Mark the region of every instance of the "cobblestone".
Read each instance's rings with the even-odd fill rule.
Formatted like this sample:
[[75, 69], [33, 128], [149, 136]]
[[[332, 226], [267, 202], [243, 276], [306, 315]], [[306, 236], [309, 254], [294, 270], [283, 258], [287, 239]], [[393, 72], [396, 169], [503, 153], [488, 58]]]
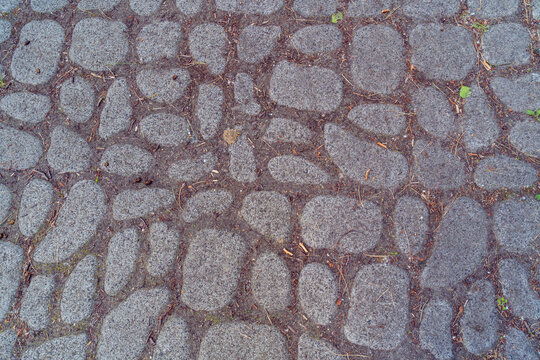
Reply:
[[32, 279], [28, 287], [25, 292], [21, 302], [20, 315], [21, 320], [25, 322], [31, 329], [36, 331], [44, 329], [50, 323], [50, 312], [49, 308], [51, 301], [52, 292], [55, 284], [54, 277], [49, 275], [35, 275]]
[[31, 7], [33, 11], [45, 13], [53, 13], [58, 10], [62, 9], [68, 5], [68, 0], [32, 0], [31, 3]]
[[452, 318], [452, 309], [448, 302], [443, 300], [431, 300], [423, 311], [423, 319], [420, 328], [420, 342], [422, 347], [430, 351], [438, 360], [447, 359], [452, 359], [453, 355], [452, 350], [452, 337], [450, 329]]
[[130, 92], [125, 78], [117, 78], [114, 82], [108, 89], [105, 100], [105, 104], [101, 113], [100, 122], [98, 132], [100, 136], [105, 139], [115, 135], [129, 127], [132, 114], [132, 108], [130, 102]]
[[8, 187], [2, 184], [0, 184], [0, 223], [4, 222], [4, 221], [9, 213], [12, 203], [12, 193]]
[[341, 359], [339, 355], [340, 353], [337, 349], [325, 341], [315, 339], [308, 335], [309, 334], [304, 333], [300, 338], [298, 344], [298, 360], [337, 360]]
[[269, 15], [277, 11], [283, 7], [284, 0], [263, 0], [255, 2], [249, 2], [238, 0], [216, 0], [216, 5], [217, 9], [224, 11], [231, 12], [236, 12], [245, 14], [262, 15]]
[[471, 14], [481, 18], [498, 18], [511, 15], [517, 12], [519, 3], [519, 1], [515, 0], [496, 0], [484, 3], [480, 0], [468, 0], [468, 7]]
[[190, 136], [189, 126], [184, 118], [168, 113], [156, 113], [147, 116], [140, 121], [140, 130], [144, 137], [152, 143], [163, 146], [175, 146], [185, 144]]
[[496, 155], [498, 156], [487, 157], [481, 160], [477, 166], [474, 173], [474, 182], [483, 189], [489, 190], [493, 190], [505, 188], [517, 190], [523, 187], [531, 186], [537, 181], [536, 172], [528, 163], [503, 155]]
[[112, 208], [113, 218], [119, 221], [132, 219], [140, 217], [146, 216], [162, 208], [170, 206], [174, 201], [174, 197], [172, 193], [166, 189], [154, 188], [144, 188], [139, 190], [126, 190], [117, 195], [113, 202]]
[[210, 84], [203, 84], [199, 86], [199, 94], [196, 109], [196, 116], [199, 121], [200, 131], [203, 139], [208, 140], [214, 137], [222, 120], [222, 107], [224, 99], [222, 89], [216, 85]]
[[163, 222], [152, 223], [150, 227], [149, 239], [151, 252], [147, 264], [148, 273], [153, 276], [160, 277], [165, 275], [170, 270], [173, 265], [177, 255], [178, 247], [180, 243], [180, 236], [179, 231]]
[[510, 134], [508, 138], [511, 144], [520, 151], [526, 155], [535, 157], [540, 159], [540, 124], [537, 122], [530, 122], [525, 121], [515, 124], [512, 128]]
[[269, 172], [276, 181], [287, 183], [308, 184], [322, 184], [330, 181], [330, 177], [326, 172], [316, 165], [302, 157], [289, 155], [273, 157], [268, 163]]
[[288, 199], [284, 195], [271, 191], [262, 191], [251, 193], [244, 198], [240, 214], [245, 221], [255, 230], [279, 243], [289, 242], [291, 228], [291, 206]]
[[129, 3], [132, 10], [139, 15], [144, 16], [148, 16], [153, 14], [158, 11], [163, 1], [164, 0], [130, 0]]
[[77, 123], [84, 123], [89, 120], [92, 115], [94, 108], [95, 91], [92, 85], [79, 76], [77, 76], [65, 81], [62, 85], [60, 93], [60, 105], [63, 112], [67, 115], [69, 119]]
[[433, 86], [416, 90], [412, 95], [412, 104], [417, 113], [416, 114], [416, 119], [419, 125], [427, 132], [432, 135], [442, 138], [446, 137], [455, 128], [455, 118], [450, 103], [445, 95]]
[[325, 52], [330, 52], [336, 50], [341, 47], [342, 39], [342, 33], [336, 26], [330, 25], [314, 25], [305, 27], [295, 32], [291, 38], [290, 42], [293, 47], [306, 54], [315, 54]]
[[180, 316], [174, 316], [169, 318], [161, 330], [157, 340], [153, 355], [153, 360], [188, 360], [192, 359], [190, 342], [190, 332], [187, 324]]
[[229, 207], [233, 201], [233, 197], [231, 193], [225, 190], [213, 189], [199, 192], [193, 196], [186, 202], [184, 210], [182, 214], [184, 221], [191, 223], [200, 219], [201, 217], [211, 215], [222, 215]]
[[183, 182], [192, 182], [197, 180], [210, 173], [217, 163], [217, 159], [215, 155], [209, 152], [194, 158], [180, 160], [171, 164], [168, 170], [168, 177], [176, 181]]
[[224, 72], [226, 63], [225, 54], [227, 41], [227, 37], [222, 26], [216, 24], [206, 23], [196, 26], [191, 32], [189, 36], [189, 49], [191, 54], [196, 60], [207, 64], [210, 72], [215, 75], [218, 75]]
[[75, 335], [71, 335], [60, 337], [45, 341], [41, 345], [28, 349], [23, 353], [22, 360], [36, 360], [45, 359], [68, 360], [85, 360], [87, 351], [85, 347], [88, 339], [86, 334], [77, 334]]
[[[182, 33], [179, 24], [168, 21], [154, 23], [144, 26], [137, 36], [137, 53], [140, 61], [145, 63], [159, 60], [165, 58], [169, 59], [174, 57], [178, 51], [179, 43], [182, 38]], [[162, 0], [158, 0], [160, 4]]]
[[94, 304], [94, 297], [96, 292], [97, 278], [96, 279], [98, 261], [94, 255], [88, 255], [80, 261], [71, 273], [64, 286], [60, 305], [62, 321], [71, 324], [75, 324], [88, 318], [92, 312]]
[[514, 259], [506, 259], [499, 262], [499, 275], [503, 293], [508, 302], [508, 306], [513, 312], [517, 316], [530, 320], [534, 322], [540, 319], [540, 301], [532, 287], [529, 283], [526, 269]]
[[313, 322], [319, 325], [329, 325], [337, 310], [336, 302], [338, 298], [337, 285], [335, 277], [327, 267], [318, 263], [309, 263], [302, 270], [298, 282], [298, 296], [302, 309]]
[[466, 147], [469, 151], [474, 152], [487, 148], [493, 144], [498, 136], [500, 131], [497, 122], [494, 111], [490, 106], [487, 97], [482, 89], [475, 85], [471, 86], [471, 96], [467, 98], [464, 107], [464, 115], [463, 119], [465, 128], [464, 141]]
[[104, 289], [107, 294], [111, 296], [117, 295], [127, 284], [135, 269], [140, 249], [140, 241], [138, 232], [135, 228], [131, 227], [116, 233], [110, 240], [108, 246], [108, 250], [106, 264], [106, 271], [104, 279]]
[[22, 272], [23, 252], [20, 246], [14, 244], [6, 241], [0, 241], [0, 270], [0, 320], [4, 320], [11, 307], [13, 301], [17, 292], [21, 278]]
[[5, 359], [10, 359], [14, 348], [17, 336], [16, 335], [15, 331], [9, 329], [4, 331], [0, 332], [0, 358]]
[[414, 197], [406, 196], [398, 199], [395, 206], [393, 216], [395, 241], [400, 251], [410, 256], [421, 251], [426, 242], [429, 229], [428, 224], [428, 217], [429, 215], [427, 207], [421, 199]]
[[[18, 216], [18, 224], [20, 232], [25, 236], [29, 237], [38, 232], [49, 214], [52, 205], [53, 195], [53, 186], [47, 181], [40, 179], [32, 179], [27, 185], [24, 190], [21, 199]], [[0, 221], [4, 218], [0, 213]]]
[[498, 243], [504, 250], [516, 253], [526, 254], [530, 252], [530, 247], [538, 236], [537, 224], [540, 223], [540, 204], [531, 198], [526, 198], [525, 201], [515, 200], [508, 200], [498, 203], [494, 209], [493, 222], [493, 230]]
[[0, 124], [0, 169], [24, 170], [35, 166], [42, 154], [43, 150], [41, 141], [36, 137], [27, 132], [14, 129], [10, 127]]
[[485, 60], [494, 65], [521, 65], [526, 63], [530, 60], [530, 55], [527, 49], [530, 42], [530, 35], [526, 28], [521, 25], [514, 23], [493, 24], [483, 35], [482, 42], [482, 49]]
[[189, 72], [184, 69], [176, 68], [170, 69], [145, 69], [139, 72], [136, 78], [137, 86], [145, 97], [157, 102], [168, 103], [172, 103], [181, 98], [190, 82], [190, 77]]
[[8, 39], [10, 38], [12, 31], [12, 27], [11, 23], [7, 20], [3, 19], [0, 19], [0, 44], [4, 42]]
[[47, 96], [26, 92], [15, 92], [17, 93], [12, 93], [5, 96], [0, 100], [0, 107], [6, 114], [15, 119], [26, 123], [35, 124], [42, 122], [45, 118], [51, 107], [51, 101]]
[[538, 352], [534, 348], [534, 346], [524, 333], [514, 328], [510, 328], [507, 332], [505, 336], [506, 340], [506, 348], [505, 355], [507, 360], [534, 360], [538, 357]]
[[56, 126], [51, 133], [50, 146], [47, 155], [47, 160], [50, 167], [59, 173], [77, 172], [81, 172], [89, 168], [90, 164], [91, 149], [88, 143], [77, 133], [64, 126]]
[[536, 73], [528, 74], [512, 79], [497, 77], [493, 78], [491, 82], [491, 87], [496, 95], [503, 103], [514, 111], [524, 112], [529, 109], [540, 109], [540, 75]]
[[378, 134], [381, 134], [393, 136], [397, 135], [405, 129], [407, 122], [402, 109], [398, 106], [386, 104], [363, 104], [355, 107], [349, 112], [347, 118], [353, 123], [364, 130]]
[[271, 312], [284, 311], [291, 302], [291, 278], [290, 273], [284, 260], [270, 251], [260, 255], [257, 259], [251, 271], [251, 285], [253, 295], [258, 305], [263, 307], [266, 311]]
[[303, 125], [295, 121], [284, 118], [272, 118], [268, 126], [264, 135], [263, 140], [270, 143], [278, 142], [290, 142], [294, 144], [308, 144], [313, 136], [313, 132]]
[[249, 25], [243, 29], [239, 37], [237, 46], [238, 56], [241, 60], [253, 64], [262, 61], [265, 57], [269, 55], [274, 48], [282, 30], [276, 26], [265, 26]]
[[100, 167], [108, 172], [124, 176], [129, 176], [141, 174], [149, 171], [155, 161], [151, 153], [143, 149], [133, 145], [125, 144], [119, 144], [117, 145], [113, 145], [105, 150], [101, 158]]

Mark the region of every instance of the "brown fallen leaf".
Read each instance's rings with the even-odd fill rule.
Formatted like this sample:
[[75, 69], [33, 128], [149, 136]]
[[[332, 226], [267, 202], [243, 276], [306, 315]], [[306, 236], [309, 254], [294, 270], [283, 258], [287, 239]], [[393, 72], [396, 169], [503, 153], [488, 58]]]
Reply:
[[223, 138], [227, 144], [231, 145], [235, 143], [237, 141], [240, 134], [240, 132], [236, 130], [232, 129], [226, 129], [223, 133]]

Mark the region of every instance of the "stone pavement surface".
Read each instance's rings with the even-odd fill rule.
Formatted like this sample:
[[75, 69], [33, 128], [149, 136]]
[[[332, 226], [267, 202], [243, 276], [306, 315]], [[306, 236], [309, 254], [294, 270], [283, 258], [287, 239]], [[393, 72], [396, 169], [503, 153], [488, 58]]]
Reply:
[[0, 359], [196, 359], [253, 360], [426, 359], [539, 359], [540, 353], [540, 99], [539, 0], [0, 0], [0, 355]]

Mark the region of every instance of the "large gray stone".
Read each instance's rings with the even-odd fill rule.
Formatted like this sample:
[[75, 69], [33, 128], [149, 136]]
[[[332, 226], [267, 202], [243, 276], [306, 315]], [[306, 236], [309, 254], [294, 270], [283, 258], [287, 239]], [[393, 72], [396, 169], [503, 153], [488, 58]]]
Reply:
[[[46, 219], [52, 206], [53, 194], [53, 186], [45, 180], [34, 178], [25, 186], [21, 199], [18, 216], [18, 224], [21, 234], [28, 237], [33, 236], [40, 228]], [[0, 213], [0, 222], [3, 217]]]
[[330, 324], [337, 310], [336, 302], [338, 298], [338, 293], [337, 282], [334, 274], [326, 266], [319, 263], [308, 263], [302, 270], [298, 282], [298, 296], [302, 309], [311, 320], [316, 324], [325, 326]]
[[89, 180], [82, 180], [72, 186], [65, 202], [60, 210], [55, 223], [55, 227], [50, 230], [42, 241], [38, 243], [34, 252], [34, 260], [38, 262], [49, 263], [55, 263], [64, 261], [71, 256], [93, 237], [97, 228], [106, 213], [105, 195], [100, 186], [93, 181]]
[[291, 230], [291, 206], [286, 196], [273, 191], [259, 191], [248, 194], [244, 199], [239, 213], [246, 222], [255, 230], [263, 235], [267, 236], [279, 243], [288, 242]]
[[105, 104], [101, 114], [98, 132], [101, 138], [106, 139], [128, 128], [129, 127], [132, 113], [132, 108], [130, 102], [130, 97], [131, 97], [128, 85], [125, 78], [117, 78], [109, 88], [105, 100]]
[[170, 179], [181, 182], [193, 182], [210, 173], [216, 165], [217, 161], [217, 157], [211, 152], [207, 152], [202, 155], [192, 158], [180, 160], [173, 163], [170, 166], [167, 173]]
[[350, 305], [344, 330], [347, 340], [355, 344], [368, 347], [377, 350], [393, 350], [405, 339], [409, 312], [409, 279], [407, 272], [394, 265], [373, 264], [361, 267], [355, 278], [350, 297]]
[[503, 103], [514, 111], [524, 112], [530, 109], [540, 109], [540, 74], [536, 73], [529, 73], [513, 79], [509, 79], [501, 77], [496, 77], [491, 80], [491, 87], [496, 95]]
[[18, 289], [22, 273], [23, 251], [20, 246], [11, 243], [6, 241], [0, 241], [0, 320], [2, 322], [10, 309]]
[[256, 162], [253, 147], [247, 138], [245, 134], [242, 134], [235, 143], [231, 144], [228, 149], [230, 154], [229, 169], [230, 176], [238, 182], [249, 183], [253, 182], [257, 179], [256, 168]]
[[99, 10], [101, 10], [107, 12], [113, 10], [113, 8], [121, 2], [121, 0], [81, 0], [78, 4], [78, 9], [82, 11]]
[[54, 128], [51, 134], [49, 149], [47, 155], [47, 160], [50, 167], [60, 174], [70, 172], [81, 172], [89, 168], [90, 164], [91, 150], [89, 145], [84, 138], [64, 126], [61, 125]]
[[37, 275], [32, 277], [30, 284], [24, 293], [21, 303], [19, 318], [25, 322], [31, 329], [36, 331], [44, 329], [50, 323], [50, 306], [52, 293], [55, 283], [53, 275]]
[[537, 360], [540, 354], [535, 348], [533, 344], [523, 332], [518, 330], [514, 328], [509, 328], [505, 336], [506, 340], [505, 351], [506, 360]]
[[100, 167], [107, 172], [124, 176], [129, 176], [141, 174], [149, 171], [155, 163], [155, 159], [149, 151], [133, 145], [127, 144], [116, 144], [107, 148], [102, 155], [100, 163]]
[[285, 311], [291, 301], [291, 295], [292, 289], [290, 272], [284, 260], [275, 254], [270, 252], [265, 252], [258, 257], [251, 271], [251, 287], [253, 295], [257, 304], [269, 312]]
[[63, 321], [69, 324], [75, 324], [86, 319], [91, 315], [94, 305], [94, 299], [96, 291], [97, 281], [96, 275], [98, 263], [97, 258], [92, 255], [88, 255], [80, 261], [71, 273], [64, 286], [60, 303], [61, 317]]
[[116, 233], [110, 240], [108, 246], [108, 251], [106, 265], [106, 271], [104, 279], [104, 290], [109, 296], [114, 296], [120, 292], [127, 284], [135, 269], [140, 247], [140, 241], [138, 232], [135, 228], [131, 227]]
[[144, 16], [148, 16], [153, 14], [158, 11], [163, 1], [164, 0], [130, 0], [129, 3], [132, 10], [139, 15]]
[[158, 277], [164, 276], [171, 268], [175, 261], [180, 241], [180, 234], [178, 230], [173, 227], [169, 227], [165, 222], [158, 222], [151, 225], [149, 234], [150, 254], [146, 267], [150, 275]]
[[190, 136], [190, 131], [189, 126], [185, 119], [176, 115], [168, 113], [154, 113], [143, 118], [140, 123], [140, 131], [147, 140], [155, 144], [163, 146], [175, 146], [185, 144]]
[[514, 315], [530, 320], [531, 322], [535, 322], [540, 319], [540, 301], [533, 287], [529, 284], [527, 272], [526, 268], [513, 259], [504, 259], [499, 262], [499, 276], [502, 287], [503, 294], [508, 301], [508, 306], [512, 311]]
[[343, 360], [340, 352], [326, 341], [322, 340], [318, 340], [313, 338], [306, 333], [299, 337], [298, 346], [298, 360]]
[[444, 300], [431, 300], [424, 309], [422, 315], [422, 321], [420, 327], [420, 343], [423, 348], [429, 351], [439, 360], [452, 359], [452, 345], [451, 322], [453, 318], [452, 308], [448, 302]]
[[19, 42], [13, 54], [10, 67], [13, 78], [22, 83], [33, 85], [40, 85], [48, 82], [56, 73], [64, 40], [64, 31], [61, 25], [52, 20], [34, 20], [23, 26], [20, 33]]
[[235, 78], [234, 85], [234, 95], [236, 102], [239, 104], [232, 109], [237, 110], [243, 112], [248, 115], [254, 116], [258, 114], [261, 110], [261, 106], [257, 102], [255, 96], [254, 89], [254, 85], [252, 77], [246, 73], [238, 73]]
[[286, 340], [279, 330], [273, 326], [252, 324], [246, 322], [236, 321], [235, 322], [220, 324], [212, 326], [206, 333], [201, 342], [198, 360], [214, 360], [225, 359], [232, 360], [261, 359], [284, 360], [289, 359], [286, 346]]
[[369, 25], [358, 28], [355, 32], [352, 43], [351, 60], [351, 70], [353, 82], [363, 90], [368, 91], [385, 94], [389, 94], [396, 89], [405, 76], [405, 72], [404, 49], [402, 36], [395, 30], [390, 27], [383, 25]]
[[30, 4], [33, 11], [45, 13], [52, 13], [63, 8], [69, 4], [69, 0], [31, 0], [31, 4]]
[[392, 8], [394, 4], [394, 0], [352, 0], [349, 4], [347, 10], [347, 16], [352, 17], [373, 17], [382, 14], [383, 10]]
[[286, 61], [280, 61], [274, 68], [270, 81], [270, 99], [276, 102], [280, 105], [291, 107], [300, 110], [307, 110], [325, 112], [330, 112], [336, 110], [342, 101], [342, 82], [339, 76], [333, 71], [329, 69], [316, 66], [309, 67]]
[[412, 55], [411, 60], [413, 65], [429, 79], [452, 80], [458, 80], [464, 78], [473, 67], [476, 61], [476, 53], [473, 43], [472, 35], [466, 29], [452, 25], [427, 24], [416, 26], [411, 32], [409, 39], [412, 50]]
[[8, 20], [4, 19], [0, 19], [0, 44], [10, 38], [12, 30], [12, 26], [10, 22]]
[[475, 0], [468, 0], [468, 4], [469, 12], [473, 15], [482, 18], [497, 18], [511, 15], [517, 12], [519, 4], [519, 0], [493, 0], [489, 1]]
[[199, 93], [195, 113], [196, 116], [199, 121], [200, 131], [203, 139], [208, 140], [215, 136], [222, 119], [223, 92], [221, 88], [216, 85], [210, 84], [201, 84], [199, 87]]
[[476, 167], [473, 178], [475, 183], [482, 188], [489, 191], [506, 188], [513, 190], [518, 190], [524, 187], [533, 186], [537, 181], [536, 170], [528, 163], [503, 155], [496, 155], [482, 159]]
[[540, 202], [532, 198], [528, 198], [524, 201], [518, 200], [509, 200], [496, 204], [493, 217], [493, 231], [498, 243], [504, 250], [526, 255], [530, 253], [530, 248], [538, 237], [540, 233], [539, 225], [540, 223]]
[[[161, 22], [157, 22], [144, 26], [137, 36], [137, 53], [140, 61], [145, 63], [159, 60], [163, 58], [171, 59], [177, 55], [179, 43], [182, 37], [182, 33], [179, 23], [168, 21], [163, 21]], [[157, 0], [161, 3], [162, 0]]]
[[26, 132], [17, 130], [0, 124], [0, 169], [5, 170], [24, 170], [35, 166], [41, 156], [43, 151], [41, 141], [36, 137]]
[[62, 111], [67, 115], [69, 119], [77, 123], [83, 123], [89, 120], [94, 110], [95, 91], [92, 85], [78, 75], [67, 80], [62, 84], [60, 92], [60, 106]]
[[[190, 243], [183, 265], [183, 283], [181, 295], [181, 301], [194, 310], [215, 311], [228, 304], [235, 294], [246, 249], [246, 244], [241, 236], [225, 230], [203, 229], [197, 233]], [[208, 348], [201, 345], [202, 349], [209, 350]]]
[[115, 360], [134, 359], [139, 358], [147, 343], [151, 328], [156, 324], [158, 316], [168, 303], [170, 295], [168, 290], [164, 288], [139, 289], [105, 316], [101, 330], [101, 334], [97, 350], [97, 360]]
[[428, 219], [429, 215], [427, 207], [421, 199], [415, 197], [405, 196], [398, 199], [393, 213], [394, 231], [395, 241], [400, 251], [410, 256], [417, 253], [422, 250], [427, 238], [429, 228], [428, 225]]
[[136, 77], [136, 83], [144, 96], [156, 102], [168, 103], [172, 103], [181, 98], [190, 82], [190, 76], [187, 70], [178, 68], [162, 69], [152, 69], [151, 68], [141, 70]]
[[300, 15], [304, 17], [321, 16], [329, 16], [336, 12], [338, 1], [336, 0], [294, 0], [294, 8]]
[[407, 16], [411, 17], [416, 20], [423, 21], [441, 18], [451, 17], [458, 12], [460, 5], [460, 0], [405, 0], [405, 3], [403, 7], [403, 13]]
[[523, 121], [514, 125], [511, 130], [510, 134], [508, 138], [509, 142], [516, 148], [523, 153], [529, 156], [540, 158], [540, 123], [537, 121]]
[[176, 4], [178, 8], [184, 15], [188, 16], [192, 16], [200, 12], [202, 8], [203, 2], [203, 0], [176, 0]]
[[[69, 52], [69, 58], [74, 62], [86, 69], [92, 71], [103, 71], [114, 68], [122, 62], [128, 53], [129, 47], [127, 36], [127, 29], [126, 25], [118, 21], [106, 20], [98, 18], [87, 18], [80, 21], [75, 25], [72, 36], [71, 45]], [[78, 3], [80, 8], [82, 3]]]
[[242, 30], [238, 39], [237, 50], [239, 59], [248, 63], [256, 63], [262, 61], [265, 57], [269, 55], [274, 48], [281, 33], [280, 27], [276, 26], [265, 26], [249, 25]]
[[86, 358], [87, 348], [87, 343], [88, 339], [86, 334], [81, 334], [64, 336], [45, 341], [40, 345], [26, 350], [23, 354], [21, 360], [40, 360], [44, 359], [67, 360], [83, 360]]
[[11, 191], [6, 185], [2, 184], [0, 184], [0, 225], [5, 220], [11, 208], [12, 202], [12, 195]]
[[32, 124], [37, 124], [44, 120], [51, 107], [51, 102], [48, 96], [26, 92], [15, 92], [17, 93], [12, 93], [5, 96], [0, 100], [0, 108], [8, 115], [18, 120]]
[[226, 64], [226, 60], [225, 55], [227, 43], [227, 36], [222, 26], [212, 23], [205, 23], [195, 27], [189, 34], [189, 49], [191, 54], [195, 60], [208, 64], [208, 69], [213, 75], [218, 75], [224, 72]]
[[348, 113], [347, 118], [353, 123], [364, 130], [379, 134], [394, 136], [403, 132], [407, 125], [407, 120], [405, 117], [405, 113], [401, 107], [394, 105], [378, 103], [372, 103], [370, 104], [362, 104], [355, 107]]
[[299, 156], [289, 155], [281, 155], [273, 158], [269, 160], [268, 165], [269, 172], [276, 181], [287, 183], [299, 184], [303, 185], [310, 184], [321, 184], [330, 182], [331, 179], [329, 174], [313, 163]]
[[0, 3], [0, 12], [4, 12], [6, 13], [11, 11], [19, 6], [20, 0], [1, 0]]
[[154, 350], [152, 359], [157, 360], [189, 360], [194, 358], [191, 355], [190, 334], [188, 325], [180, 316], [173, 316], [167, 320], [160, 332]]
[[531, 40], [528, 30], [522, 25], [515, 23], [501, 23], [499, 24], [491, 25], [489, 29], [483, 34], [481, 46], [485, 60], [489, 63], [495, 65], [522, 65], [528, 63], [530, 56], [528, 49], [529, 44]]
[[494, 111], [490, 106], [486, 95], [482, 89], [475, 84], [471, 88], [471, 96], [465, 100], [463, 111], [464, 115], [463, 118], [465, 131], [463, 140], [467, 149], [472, 152], [487, 148], [493, 144], [497, 138], [500, 131]]
[[0, 359], [10, 359], [14, 349], [17, 336], [14, 330], [9, 329], [4, 331], [0, 332]]
[[269, 143], [289, 142], [295, 144], [309, 144], [313, 136], [313, 132], [307, 127], [298, 122], [284, 118], [272, 118], [264, 134], [263, 140]]
[[407, 159], [402, 154], [388, 149], [384, 149], [376, 145], [358, 139], [346, 131], [340, 126], [333, 123], [327, 123], [324, 128], [325, 147], [333, 161], [345, 175], [362, 185], [368, 185], [377, 188], [396, 188], [405, 181], [408, 175], [408, 166]]
[[218, 10], [229, 12], [237, 12], [245, 14], [262, 15], [269, 15], [277, 11], [283, 7], [284, 0], [265, 0], [253, 1], [231, 0], [216, 0], [216, 6]]
[[432, 135], [442, 138], [446, 137], [454, 128], [455, 117], [447, 97], [440, 91], [434, 87], [430, 86], [416, 90], [412, 95], [411, 101], [413, 107], [416, 112], [416, 119], [419, 125], [427, 132]]
[[113, 218], [118, 221], [133, 219], [149, 215], [154, 212], [162, 208], [168, 207], [174, 203], [174, 196], [172, 192], [166, 189], [154, 188], [142, 188], [144, 189], [136, 190], [132, 189], [123, 191], [114, 199], [112, 207]]
[[219, 189], [212, 189], [198, 192], [186, 202], [182, 217], [186, 222], [191, 223], [200, 219], [201, 217], [211, 215], [222, 215], [229, 207], [232, 204], [233, 198], [232, 194], [228, 191]]
[[301, 52], [309, 55], [318, 53], [334, 51], [341, 47], [342, 43], [342, 34], [340, 29], [333, 25], [314, 25], [302, 28], [293, 34], [290, 41], [292, 46]]
[[453, 286], [464, 279], [480, 266], [487, 249], [487, 240], [488, 234], [486, 213], [477, 202], [468, 197], [461, 197], [450, 204], [445, 216], [441, 219], [441, 223], [434, 235], [434, 247], [421, 276], [421, 286], [434, 289], [445, 288]]
[[359, 253], [374, 247], [380, 237], [382, 229], [382, 216], [379, 207], [373, 203], [366, 200], [359, 204], [355, 199], [342, 196], [321, 195], [313, 198], [304, 207], [300, 220], [302, 237], [306, 244], [316, 249], [325, 248], [350, 253]]

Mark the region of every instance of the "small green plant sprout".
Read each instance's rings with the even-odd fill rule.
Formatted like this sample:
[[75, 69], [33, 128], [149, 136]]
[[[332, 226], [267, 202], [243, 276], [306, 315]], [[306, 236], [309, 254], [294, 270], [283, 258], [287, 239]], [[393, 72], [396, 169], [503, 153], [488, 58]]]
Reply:
[[486, 32], [490, 27], [489, 25], [485, 25], [481, 23], [477, 22], [478, 23], [475, 23], [471, 26], [483, 32]]
[[501, 296], [502, 297], [498, 297], [496, 301], [497, 301], [497, 305], [500, 310], [503, 311], [508, 310], [508, 307], [506, 305], [508, 302], [509, 301], [505, 298]]
[[459, 94], [460, 98], [464, 99], [470, 97], [472, 93], [471, 90], [471, 88], [466, 86], [461, 86]]
[[332, 14], [331, 18], [331, 22], [335, 24], [337, 24], [339, 20], [340, 21], [343, 20], [343, 13], [341, 12], [337, 12], [333, 14]]
[[535, 197], [536, 200], [540, 201], [540, 194], [536, 194]]
[[0, 74], [0, 88], [6, 88], [8, 84], [4, 81], [5, 76], [2, 74]]
[[535, 118], [539, 121], [540, 121], [540, 109], [536, 110], [537, 111], [531, 109], [527, 110], [526, 109], [526, 114], [531, 116]]

